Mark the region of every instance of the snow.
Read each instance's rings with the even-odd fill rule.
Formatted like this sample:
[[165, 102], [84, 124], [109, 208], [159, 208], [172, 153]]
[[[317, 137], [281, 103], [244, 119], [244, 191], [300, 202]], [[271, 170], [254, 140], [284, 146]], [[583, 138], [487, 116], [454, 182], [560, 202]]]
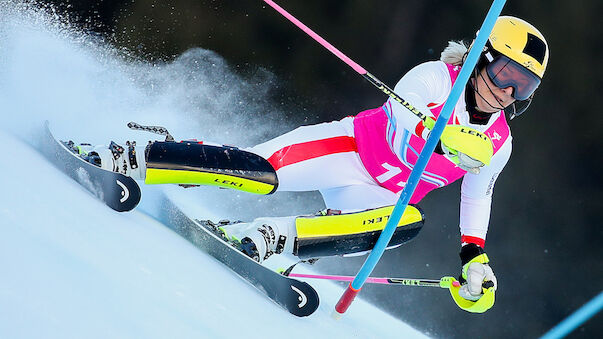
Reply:
[[[207, 51], [195, 50], [173, 63], [159, 66], [127, 59], [95, 38], [59, 22], [56, 17], [33, 9], [17, 1], [4, 1], [0, 11], [0, 141], [3, 151], [0, 164], [0, 338], [210, 338], [231, 337], [262, 338], [280, 336], [295, 338], [407, 338], [424, 337], [421, 333], [360, 299], [356, 300], [341, 320], [335, 321], [330, 315], [343, 287], [330, 282], [310, 281], [321, 297], [321, 307], [308, 318], [297, 318], [280, 308], [230, 271], [158, 221], [163, 194], [194, 203], [200, 217], [211, 217], [202, 210], [204, 203], [216, 206], [216, 188], [185, 190], [174, 187], [144, 187], [140, 208], [128, 213], [114, 212], [57, 169], [38, 150], [44, 120], [48, 119], [59, 137], [104, 144], [114, 138], [150, 138], [142, 132], [129, 131], [122, 126], [129, 120], [168, 126], [173, 134], [185, 138], [202, 135], [229, 138], [228, 143], [253, 142], [240, 131], [255, 130], [254, 139], [273, 128], [269, 125], [250, 126], [244, 109], [236, 113], [243, 116], [244, 124], [232, 126], [229, 134], [212, 134], [221, 119], [212, 119], [212, 114], [230, 100], [244, 96], [248, 89], [236, 89], [217, 95], [214, 89], [198, 83], [204, 69], [192, 70], [186, 67], [187, 58], [219, 62], [220, 58]], [[223, 210], [213, 212], [227, 215], [230, 210], [226, 203]]]
[[321, 295], [321, 307], [309, 318], [298, 318], [281, 309], [223, 266], [157, 221], [141, 211], [125, 213], [114, 212], [54, 167], [36, 150], [5, 132], [0, 132], [0, 144], [11, 151], [12, 157], [0, 157], [0, 184], [4, 193], [0, 198], [0, 265], [2, 272], [0, 283], [0, 338], [76, 337], [99, 338], [233, 337], [240, 333], [248, 337], [265, 337], [266, 333], [282, 333], [288, 337], [344, 338], [421, 337], [420, 333], [362, 300], [356, 300], [341, 321], [334, 320], [329, 316], [343, 289], [333, 283], [309, 281]]

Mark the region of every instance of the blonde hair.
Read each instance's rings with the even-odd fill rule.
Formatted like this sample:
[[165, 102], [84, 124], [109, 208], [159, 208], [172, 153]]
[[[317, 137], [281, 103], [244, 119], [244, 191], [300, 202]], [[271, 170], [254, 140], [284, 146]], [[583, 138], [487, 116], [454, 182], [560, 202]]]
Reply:
[[454, 41], [450, 40], [446, 48], [442, 51], [441, 55], [440, 60], [448, 64], [451, 64], [457, 66], [462, 65], [465, 59], [469, 46], [465, 44], [462, 40], [458, 41]]

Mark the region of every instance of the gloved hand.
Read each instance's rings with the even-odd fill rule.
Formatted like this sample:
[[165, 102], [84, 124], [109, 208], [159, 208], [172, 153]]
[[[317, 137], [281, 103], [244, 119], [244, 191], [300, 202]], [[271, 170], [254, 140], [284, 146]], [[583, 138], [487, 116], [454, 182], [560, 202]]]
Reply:
[[[493, 154], [493, 147], [491, 139], [486, 135], [474, 129], [465, 126], [457, 125], [446, 125], [440, 139], [436, 152], [445, 156], [451, 161], [464, 170], [474, 174], [479, 174], [480, 168], [485, 165], [489, 165]], [[428, 117], [424, 123], [427, 128], [432, 129], [435, 124], [433, 118]]]
[[468, 300], [474, 301], [480, 299], [483, 293], [483, 289], [493, 286], [495, 291], [497, 288], [497, 281], [492, 269], [489, 265], [489, 260], [482, 248], [475, 244], [471, 243], [462, 247], [460, 254], [462, 265], [462, 272], [459, 281], [462, 285], [458, 292], [460, 296]]

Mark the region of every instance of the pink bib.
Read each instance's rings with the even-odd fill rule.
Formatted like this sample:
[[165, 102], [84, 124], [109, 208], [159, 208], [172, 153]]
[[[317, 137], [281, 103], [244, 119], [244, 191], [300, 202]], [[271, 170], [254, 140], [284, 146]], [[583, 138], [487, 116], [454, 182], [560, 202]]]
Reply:
[[[388, 134], [388, 113], [392, 114], [387, 102], [381, 107], [361, 112], [354, 118], [354, 132], [359, 155], [365, 167], [374, 180], [381, 186], [395, 193], [399, 193], [404, 187], [417, 160], [419, 155], [425, 144], [425, 140], [407, 130], [395, 131], [394, 126], [390, 125]], [[442, 155], [433, 153], [409, 203], [417, 203], [431, 190], [450, 184], [465, 175], [466, 171], [458, 167]], [[493, 142], [494, 154], [498, 151], [510, 134], [510, 130], [503, 112], [486, 132]], [[400, 153], [401, 159], [392, 151], [393, 140], [396, 133], [403, 133]], [[456, 79], [461, 67], [447, 64], [452, 84]], [[430, 111], [438, 118], [443, 105], [437, 105], [438, 106]], [[454, 111], [447, 124], [459, 124], [454, 118]]]

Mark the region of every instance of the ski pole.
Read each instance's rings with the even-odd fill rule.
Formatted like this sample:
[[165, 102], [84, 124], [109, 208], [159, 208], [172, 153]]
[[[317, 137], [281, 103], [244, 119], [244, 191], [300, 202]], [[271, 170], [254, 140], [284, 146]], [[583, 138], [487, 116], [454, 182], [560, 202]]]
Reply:
[[[367, 283], [393, 285], [400, 286], [411, 286], [434, 287], [448, 289], [452, 298], [458, 307], [466, 311], [474, 313], [482, 313], [491, 308], [495, 300], [494, 292], [492, 288], [494, 284], [490, 281], [482, 283], [482, 289], [483, 294], [479, 300], [475, 301], [469, 301], [460, 296], [459, 292], [461, 285], [454, 277], [446, 276], [438, 280], [432, 279], [395, 278], [384, 278], [368, 277], [365, 282]], [[353, 281], [355, 277], [351, 276], [302, 274], [296, 273], [290, 273], [286, 275], [290, 277], [343, 281]]]
[[298, 27], [303, 31], [349, 66], [384, 93], [398, 102], [412, 113], [424, 121], [427, 121], [427, 116], [420, 111], [394, 92], [393, 90], [344, 54], [312, 30], [289, 13], [271, 0], [262, 0]]
[[[461, 287], [460, 283], [451, 277], [444, 277], [438, 280], [434, 279], [399, 278], [386, 278], [368, 277], [366, 283], [408, 286], [418, 286], [433, 287], [448, 288], [448, 285], [451, 284], [456, 287]], [[301, 273], [289, 273], [289, 277], [319, 279], [341, 281], [353, 281], [354, 276], [328, 275], [300, 274]]]
[[[446, 125], [475, 65], [498, 16], [507, 0], [495, 0], [489, 10], [470, 51], [445, 104], [421, 152], [417, 161], [384, 229], [367, 259], [353, 281], [349, 284], [347, 289], [341, 297], [335, 308], [334, 316], [338, 318], [348, 309], [364, 283], [380, 259], [395, 230], [396, 226], [408, 204]], [[271, 0], [264, 1], [326, 48], [385, 93], [389, 95], [424, 121], [426, 121], [426, 116], [413, 107], [363, 68], [343, 54], [329, 43]], [[491, 297], [486, 298], [489, 303], [494, 301], [494, 294], [493, 289], [488, 289], [491, 293]], [[473, 304], [479, 304], [483, 297]]]

